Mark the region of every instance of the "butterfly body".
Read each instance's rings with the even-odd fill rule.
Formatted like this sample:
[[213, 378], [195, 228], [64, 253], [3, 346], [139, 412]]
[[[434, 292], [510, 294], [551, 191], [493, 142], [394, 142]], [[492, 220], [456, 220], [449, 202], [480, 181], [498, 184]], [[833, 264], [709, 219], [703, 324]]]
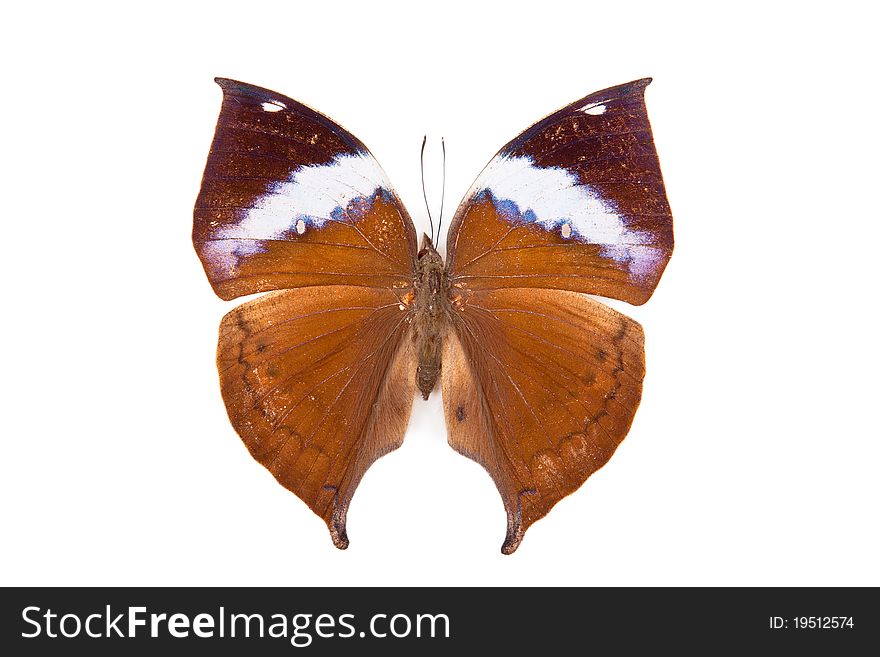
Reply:
[[359, 140], [330, 119], [288, 97], [245, 83], [217, 78], [225, 96], [194, 213], [193, 242], [215, 292], [224, 299], [267, 292], [231, 310], [221, 322], [217, 361], [223, 398], [231, 422], [253, 457], [326, 522], [335, 546], [347, 548], [346, 515], [355, 490], [372, 462], [401, 445], [416, 393], [426, 398], [440, 384], [450, 447], [483, 465], [496, 483], [508, 520], [502, 553], [514, 553], [528, 528], [608, 461], [629, 430], [640, 401], [644, 373], [644, 335], [638, 323], [591, 297], [604, 296], [639, 305], [650, 298], [673, 251], [672, 220], [643, 99], [647, 78], [592, 93], [540, 121], [506, 145], [484, 169], [452, 218], [444, 259], [426, 235], [419, 247], [414, 224], [378, 163]]
[[417, 385], [423, 399], [427, 400], [439, 377], [441, 368], [443, 340], [448, 331], [450, 319], [449, 288], [447, 274], [443, 260], [432, 244], [430, 238], [425, 234], [418, 257], [417, 274], [411, 294], [411, 310], [412, 340], [416, 346], [418, 361], [416, 373]]

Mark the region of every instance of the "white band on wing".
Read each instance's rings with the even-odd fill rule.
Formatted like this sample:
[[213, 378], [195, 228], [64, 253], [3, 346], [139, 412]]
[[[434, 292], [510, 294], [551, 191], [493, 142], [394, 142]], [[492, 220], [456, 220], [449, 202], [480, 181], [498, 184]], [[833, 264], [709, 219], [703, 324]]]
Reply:
[[490, 195], [500, 215], [508, 221], [532, 223], [549, 231], [557, 229], [563, 238], [601, 246], [601, 255], [627, 265], [629, 271], [634, 278], [641, 279], [648, 275], [663, 256], [662, 248], [651, 245], [654, 236], [649, 232], [629, 228], [627, 218], [611, 200], [603, 198], [596, 188], [580, 182], [574, 174], [564, 168], [535, 166], [529, 156], [499, 156], [489, 164], [480, 176], [474, 187], [475, 195], [485, 192]]
[[293, 170], [286, 180], [274, 183], [248, 208], [242, 211], [238, 221], [222, 226], [204, 245], [205, 254], [219, 270], [231, 271], [242, 257], [265, 251], [265, 240], [289, 239], [293, 234], [302, 235], [310, 228], [319, 228], [331, 219], [338, 221], [356, 221], [360, 214], [352, 210], [360, 203], [363, 211], [369, 210], [369, 203], [377, 192], [389, 193], [390, 187], [384, 173], [370, 154], [338, 154], [328, 164], [303, 166]]

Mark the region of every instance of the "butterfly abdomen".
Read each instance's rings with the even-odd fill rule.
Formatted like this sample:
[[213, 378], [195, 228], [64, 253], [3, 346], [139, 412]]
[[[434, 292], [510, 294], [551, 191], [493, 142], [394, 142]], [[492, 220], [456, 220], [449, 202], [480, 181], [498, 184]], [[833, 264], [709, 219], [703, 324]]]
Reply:
[[418, 357], [417, 384], [423, 398], [427, 400], [439, 377], [441, 366], [441, 357], [444, 337], [449, 323], [448, 286], [444, 264], [442, 258], [426, 236], [423, 240], [422, 248], [418, 255], [418, 269], [414, 288], [412, 334], [412, 338], [415, 343]]

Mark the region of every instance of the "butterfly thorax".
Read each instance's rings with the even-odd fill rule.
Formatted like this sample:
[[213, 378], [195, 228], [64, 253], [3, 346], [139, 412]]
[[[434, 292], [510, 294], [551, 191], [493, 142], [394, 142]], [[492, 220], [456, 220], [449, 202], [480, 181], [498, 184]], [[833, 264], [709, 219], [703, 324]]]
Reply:
[[412, 309], [412, 338], [418, 354], [417, 381], [418, 387], [424, 399], [428, 398], [435, 385], [440, 373], [443, 339], [446, 333], [449, 320], [448, 287], [446, 272], [442, 258], [433, 246], [429, 237], [424, 236], [418, 256], [416, 279], [414, 283]]

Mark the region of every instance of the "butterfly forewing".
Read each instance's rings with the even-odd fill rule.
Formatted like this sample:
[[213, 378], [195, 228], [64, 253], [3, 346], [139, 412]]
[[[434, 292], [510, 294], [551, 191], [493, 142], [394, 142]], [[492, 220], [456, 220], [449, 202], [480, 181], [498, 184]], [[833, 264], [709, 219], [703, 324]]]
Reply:
[[223, 90], [223, 102], [194, 213], [193, 242], [216, 293], [226, 299], [262, 291], [313, 285], [344, 284], [388, 287], [412, 280], [417, 239], [411, 221], [377, 162], [359, 140], [324, 116], [285, 96], [255, 86], [224, 79], [217, 80]]
[[480, 175], [457, 212], [449, 232], [447, 250], [453, 281], [475, 290], [508, 287], [554, 288], [585, 292], [641, 304], [650, 297], [671, 254], [673, 243], [671, 217], [642, 94], [650, 80], [642, 80], [594, 93], [566, 107], [534, 125], [504, 147]]

